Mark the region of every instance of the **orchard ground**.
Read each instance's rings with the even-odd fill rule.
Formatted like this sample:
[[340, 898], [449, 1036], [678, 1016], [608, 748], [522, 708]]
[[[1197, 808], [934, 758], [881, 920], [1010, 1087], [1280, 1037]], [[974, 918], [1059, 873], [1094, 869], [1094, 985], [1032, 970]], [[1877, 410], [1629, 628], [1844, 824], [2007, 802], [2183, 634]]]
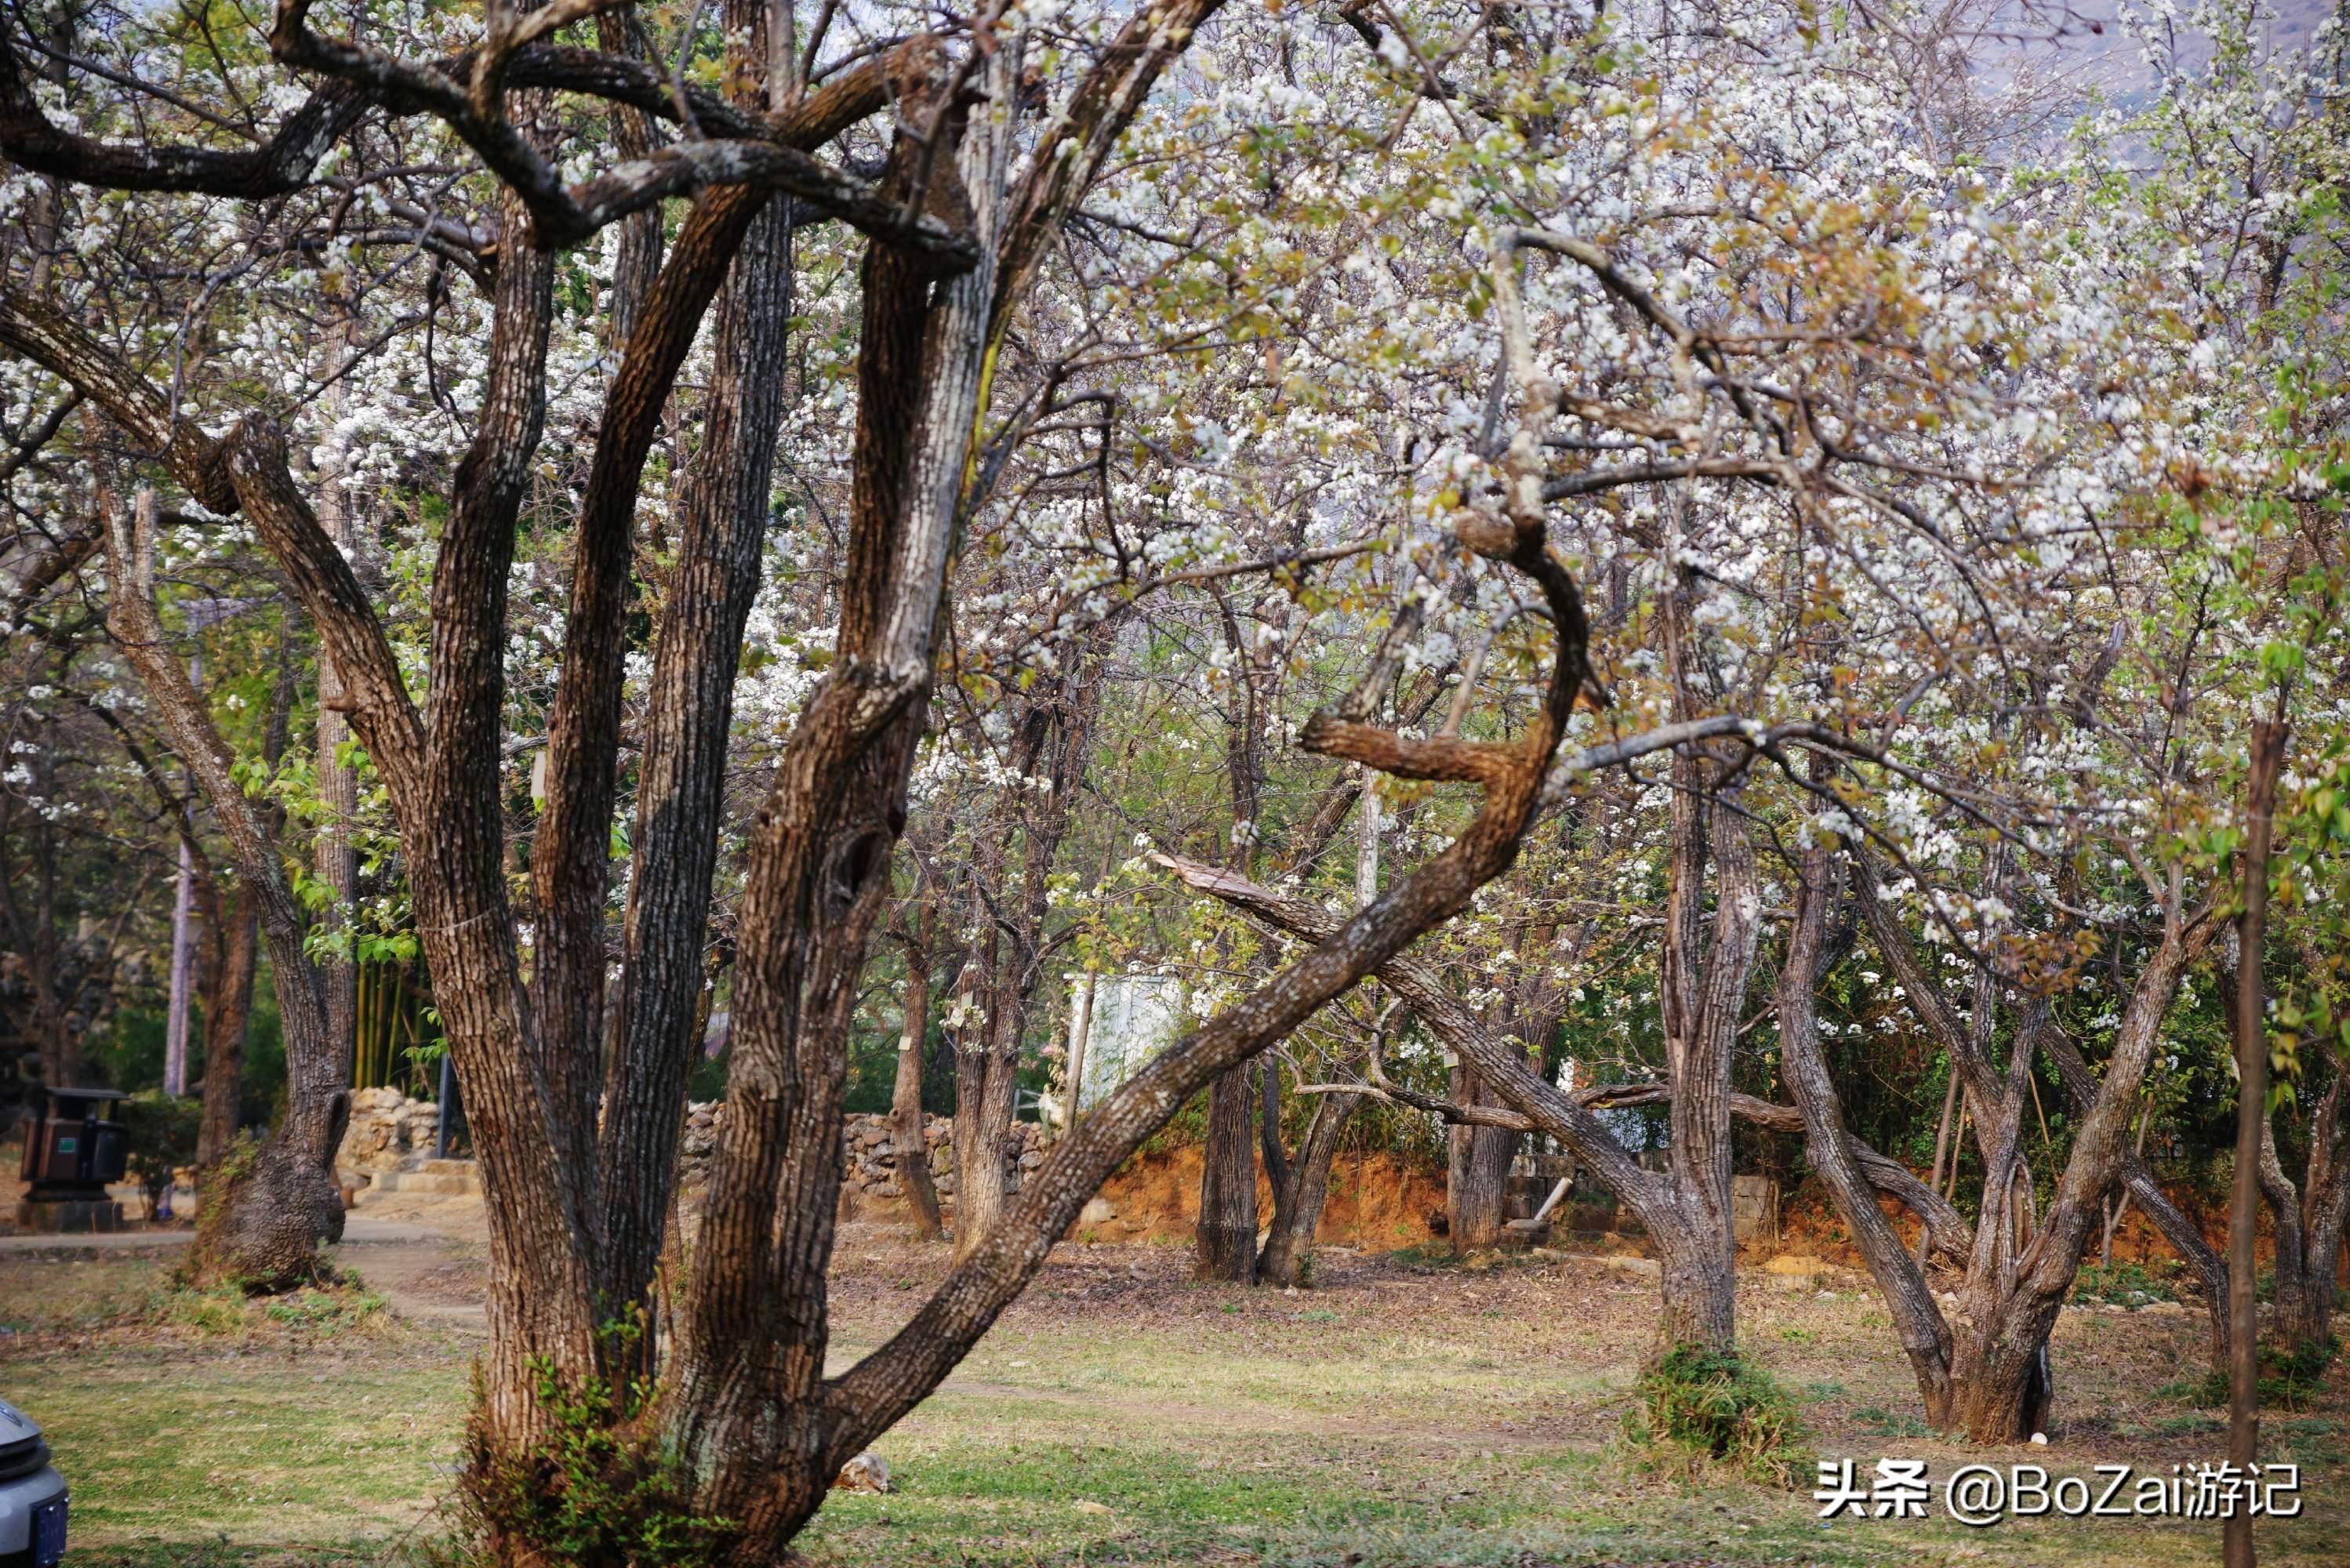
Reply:
[[[940, 1394], [879, 1445], [899, 1489], [890, 1495], [837, 1494], [800, 1544], [811, 1564], [1066, 1564], [2108, 1563], [2141, 1568], [2218, 1560], [2212, 1524], [2047, 1518], [1975, 1531], [1933, 1517], [1819, 1522], [1807, 1473], [1794, 1490], [1659, 1472], [1617, 1436], [1655, 1321], [1655, 1286], [1636, 1262], [1570, 1254], [1451, 1261], [1429, 1251], [1320, 1253], [1317, 1288], [1296, 1294], [1191, 1283], [1181, 1247], [1068, 1244]], [[17, 1237], [0, 1243], [0, 1391], [44, 1422], [75, 1490], [75, 1565], [399, 1563], [426, 1556], [458, 1452], [472, 1359], [480, 1347], [484, 1245], [478, 1207], [446, 1201], [359, 1213], [339, 1259], [363, 1288], [261, 1304], [163, 1290], [174, 1249], [160, 1241], [64, 1249]], [[2059, 1474], [2126, 1462], [2142, 1472], [2220, 1457], [2220, 1420], [2175, 1386], [2202, 1366], [2203, 1324], [2188, 1311], [2068, 1309], [2054, 1346], [2059, 1397], [2051, 1446], [1984, 1452], [1928, 1436], [1882, 1306], [1849, 1275], [1802, 1282], [1756, 1272], [1742, 1280], [1742, 1342], [1800, 1401], [1821, 1458], [1921, 1458], [1936, 1478], [1966, 1462], [2042, 1463]], [[2267, 1458], [2303, 1466], [2303, 1517], [2261, 1527], [2264, 1563], [2350, 1563], [2350, 1397], [2328, 1388], [2302, 1408], [2269, 1413]], [[833, 1303], [843, 1359], [879, 1343], [945, 1272], [944, 1249], [910, 1245], [889, 1227], [850, 1225], [839, 1250]]]

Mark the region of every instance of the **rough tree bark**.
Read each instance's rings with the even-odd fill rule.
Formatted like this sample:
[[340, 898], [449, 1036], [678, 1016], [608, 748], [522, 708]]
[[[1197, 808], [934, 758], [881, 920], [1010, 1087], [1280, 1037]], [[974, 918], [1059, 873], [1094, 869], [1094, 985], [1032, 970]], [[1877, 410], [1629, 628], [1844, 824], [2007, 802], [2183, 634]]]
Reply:
[[2305, 1040], [2301, 1048], [2326, 1064], [2331, 1080], [2310, 1117], [2308, 1161], [2300, 1184], [2290, 1180], [2276, 1157], [2273, 1129], [2263, 1140], [2262, 1187], [2277, 1241], [2273, 1261], [2277, 1282], [2271, 1319], [2271, 1341], [2291, 1355], [2322, 1357], [2332, 1354], [2334, 1336], [2331, 1323], [2338, 1290], [2338, 1274], [2350, 1213], [2350, 1143], [2345, 1143], [2343, 1127], [2344, 1069], [2338, 1055], [2318, 1042]]
[[203, 994], [204, 1018], [203, 1066], [200, 1122], [195, 1163], [200, 1181], [217, 1167], [234, 1139], [259, 943], [259, 921], [256, 902], [238, 890], [221, 890], [217, 877], [203, 877], [197, 883], [200, 913], [214, 933]]
[[[0, 144], [69, 179], [260, 199], [302, 186], [332, 140], [362, 112], [432, 113], [449, 122], [506, 185], [483, 410], [454, 488], [432, 582], [426, 710], [416, 711], [373, 607], [291, 476], [281, 434], [257, 412], [216, 436], [174, 412], [160, 389], [45, 304], [0, 289], [0, 344], [72, 380], [208, 507], [247, 515], [315, 624], [344, 688], [352, 725], [385, 780], [408, 853], [419, 926], [480, 1152], [491, 1220], [491, 1337], [473, 1430], [471, 1479], [488, 1498], [507, 1480], [536, 1487], [555, 1477], [540, 1388], [598, 1376], [609, 1298], [588, 1035], [568, 1026], [601, 978], [578, 934], [601, 919], [602, 864], [588, 853], [605, 741], [608, 628], [591, 623], [617, 581], [606, 485], [592, 483], [574, 577], [582, 678], [567, 682], [548, 763], [563, 791], [534, 851], [546, 1019], [525, 988], [505, 872], [499, 735], [506, 586], [519, 508], [543, 416], [553, 244], [710, 178], [686, 229], [631, 335], [656, 356], [699, 316], [732, 256], [719, 226], [733, 191], [782, 188], [883, 238], [867, 255], [859, 423], [838, 659], [796, 726], [754, 830], [743, 915], [733, 1077], [664, 1439], [687, 1457], [697, 1504], [732, 1520], [740, 1561], [769, 1562], [820, 1500], [840, 1457], [810, 1437], [895, 1419], [986, 1324], [950, 1312], [947, 1332], [837, 1417], [832, 1395], [818, 1397], [848, 1006], [889, 859], [931, 671], [931, 641], [990, 352], [1063, 222], [1214, 0], [1167, 0], [1129, 18], [1050, 123], [1022, 182], [1010, 185], [1018, 49], [980, 51], [984, 130], [952, 158], [921, 157], [927, 189], [882, 192], [804, 156], [848, 124], [894, 102], [915, 144], [951, 149], [941, 49], [921, 39], [847, 69], [762, 119], [708, 94], [686, 93], [709, 140], [568, 190], [524, 128], [508, 119], [496, 64], [469, 94], [437, 63], [359, 54], [308, 32], [300, 7], [281, 11], [271, 45], [283, 59], [337, 78], [265, 147], [246, 151], [102, 145], [51, 126], [26, 95], [0, 81]], [[640, 63], [534, 48], [504, 57], [508, 84], [588, 91], [664, 115], [679, 109], [670, 85]], [[1508, 854], [1534, 791], [1529, 784], [1450, 862], [1455, 880]], [[1471, 881], [1443, 880], [1367, 928], [1375, 940], [1403, 940], [1465, 898]], [[975, 1254], [989, 1320], [1027, 1274], [999, 1263], [1038, 1241], [1025, 1230]], [[1087, 1146], [1096, 1151], [1159, 1108], [1130, 1097]], [[510, 1519], [490, 1542], [501, 1558], [534, 1561], [541, 1549]], [[615, 418], [657, 418], [657, 387], [634, 381]], [[1284, 998], [1319, 1002], [1347, 966], [1336, 959]], [[1258, 1047], [1227, 1027], [1207, 1053]], [[624, 441], [602, 469], [626, 478]]]
[[[1446, 1212], [1449, 1240], [1454, 1251], [1464, 1252], [1498, 1247], [1505, 1239], [1507, 1181], [1523, 1135], [1510, 1129], [1485, 1125], [1455, 1123], [1448, 1130]], [[1464, 1060], [1451, 1069], [1451, 1096], [1460, 1105], [1482, 1105], [1490, 1100], [1475, 1068]]]

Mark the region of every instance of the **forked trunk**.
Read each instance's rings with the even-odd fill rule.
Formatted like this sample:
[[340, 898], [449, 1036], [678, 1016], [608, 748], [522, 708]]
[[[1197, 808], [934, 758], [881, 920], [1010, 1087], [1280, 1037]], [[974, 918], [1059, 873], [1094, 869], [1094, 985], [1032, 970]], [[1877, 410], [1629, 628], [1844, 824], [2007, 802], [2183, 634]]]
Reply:
[[2053, 1396], [2048, 1342], [2057, 1314], [2054, 1306], [2015, 1297], [2002, 1307], [1985, 1304], [1982, 1322], [1962, 1320], [1955, 1326], [1949, 1405], [1943, 1412], [1928, 1411], [1929, 1421], [1938, 1426], [1962, 1430], [1972, 1442], [1993, 1445], [2017, 1444], [2045, 1429]]
[[1331, 1169], [1346, 1124], [1362, 1096], [1336, 1095], [1324, 1096], [1274, 1190], [1274, 1212], [1257, 1266], [1257, 1282], [1282, 1289], [1312, 1283], [1311, 1252], [1328, 1194]]

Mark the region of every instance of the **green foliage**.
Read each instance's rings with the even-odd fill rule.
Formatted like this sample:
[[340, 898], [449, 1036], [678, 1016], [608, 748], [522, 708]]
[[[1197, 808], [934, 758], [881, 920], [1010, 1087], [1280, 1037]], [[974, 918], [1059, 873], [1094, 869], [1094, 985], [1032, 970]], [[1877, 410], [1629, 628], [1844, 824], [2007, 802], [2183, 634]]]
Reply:
[[[577, 1384], [545, 1358], [532, 1361], [537, 1402], [547, 1421], [546, 1434], [531, 1452], [515, 1454], [493, 1440], [481, 1413], [485, 1397], [477, 1378], [470, 1438], [471, 1463], [456, 1504], [457, 1542], [469, 1561], [511, 1561], [518, 1548], [535, 1560], [603, 1568], [660, 1568], [712, 1563], [733, 1528], [731, 1521], [694, 1511], [688, 1469], [650, 1418], [656, 1389], [649, 1380], [618, 1378]], [[607, 1324], [607, 1342], [619, 1350], [644, 1331], [640, 1322]]]
[[1682, 1469], [1704, 1462], [1723, 1465], [1757, 1482], [1789, 1487], [1809, 1467], [1808, 1435], [1793, 1398], [1762, 1369], [1732, 1352], [1683, 1345], [1673, 1347], [1641, 1374], [1636, 1384], [1637, 1404], [1626, 1417], [1624, 1434], [1652, 1463]]
[[[2289, 1350], [2264, 1345], [2259, 1354], [2258, 1405], [2294, 1411], [2305, 1407], [2323, 1386], [2325, 1374], [2340, 1351], [2339, 1338], [2330, 1334], [2323, 1342], [2301, 1345]], [[2231, 1397], [2231, 1380], [2226, 1370], [2215, 1368], [2198, 1377], [2178, 1379], [2157, 1389], [2158, 1396], [2204, 1407], [2226, 1407]]]
[[151, 1296], [146, 1315], [154, 1325], [191, 1331], [203, 1336], [235, 1340], [290, 1333], [298, 1339], [341, 1337], [356, 1332], [374, 1332], [390, 1325], [386, 1297], [364, 1288], [355, 1279], [326, 1268], [313, 1282], [289, 1292], [264, 1295], [237, 1281], [198, 1289], [175, 1279]]
[[144, 1189], [151, 1206], [170, 1184], [176, 1168], [192, 1164], [195, 1158], [202, 1116], [202, 1104], [193, 1098], [167, 1096], [159, 1091], [142, 1091], [118, 1104], [114, 1115], [125, 1127], [129, 1145], [128, 1160], [130, 1172]]
[[1869, 1406], [1855, 1409], [1852, 1419], [1873, 1435], [1883, 1437], [1918, 1438], [1927, 1436], [1930, 1430], [1924, 1421], [1911, 1413], [1887, 1410], [1880, 1407]]
[[2084, 1265], [2077, 1273], [2072, 1299], [2076, 1303], [2094, 1303], [2135, 1307], [2157, 1301], [2176, 1301], [2180, 1299], [2178, 1289], [2180, 1269], [2176, 1264], [2151, 1269], [2137, 1262], [2119, 1262], [2109, 1265]]

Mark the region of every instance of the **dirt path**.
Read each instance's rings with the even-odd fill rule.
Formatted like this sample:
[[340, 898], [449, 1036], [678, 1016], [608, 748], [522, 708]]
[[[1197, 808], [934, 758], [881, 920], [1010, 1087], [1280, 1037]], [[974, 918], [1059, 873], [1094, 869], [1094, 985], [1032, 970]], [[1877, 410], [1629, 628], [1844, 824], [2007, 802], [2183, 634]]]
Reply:
[[[75, 1234], [32, 1232], [0, 1235], [0, 1253], [69, 1253], [87, 1251], [175, 1251], [188, 1244], [195, 1234], [192, 1229], [143, 1229], [114, 1232]], [[439, 1228], [409, 1220], [397, 1220], [354, 1214], [347, 1220], [344, 1244], [367, 1246], [425, 1242], [439, 1237]]]

